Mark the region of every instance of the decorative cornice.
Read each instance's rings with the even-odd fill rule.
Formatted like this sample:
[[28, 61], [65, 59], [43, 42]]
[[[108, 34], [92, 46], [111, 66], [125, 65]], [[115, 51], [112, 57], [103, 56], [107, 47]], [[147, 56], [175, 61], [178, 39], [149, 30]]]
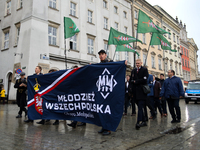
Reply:
[[162, 58], [162, 55], [160, 54], [157, 56], [160, 58]]
[[145, 48], [141, 50], [144, 52], [148, 52], [146, 48]]
[[139, 46], [136, 47], [137, 50], [141, 50], [141, 47]]
[[156, 54], [153, 50], [151, 53], [152, 55], [156, 55]]

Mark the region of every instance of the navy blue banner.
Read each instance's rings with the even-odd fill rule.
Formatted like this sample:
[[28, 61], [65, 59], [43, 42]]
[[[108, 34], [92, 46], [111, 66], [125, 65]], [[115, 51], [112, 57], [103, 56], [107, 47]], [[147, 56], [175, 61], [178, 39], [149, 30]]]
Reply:
[[123, 113], [123, 109], [125, 92], [125, 76], [126, 66], [123, 60], [120, 62], [114, 62], [94, 64], [74, 69], [63, 70], [43, 75], [33, 75], [28, 77], [28, 117], [33, 120], [38, 119], [68, 120], [72, 120], [84, 122], [94, 124], [102, 127], [109, 130], [114, 131], [116, 130], [120, 122]]

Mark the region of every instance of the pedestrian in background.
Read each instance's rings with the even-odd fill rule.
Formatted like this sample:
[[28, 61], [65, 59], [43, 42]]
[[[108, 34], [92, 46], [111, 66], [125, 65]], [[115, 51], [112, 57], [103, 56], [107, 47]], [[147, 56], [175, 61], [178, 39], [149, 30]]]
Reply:
[[3, 86], [1, 87], [0, 96], [0, 101], [3, 100], [3, 104], [5, 104], [5, 92], [6, 92]]
[[163, 112], [161, 106], [161, 100], [159, 98], [160, 93], [161, 89], [161, 85], [160, 82], [156, 81], [155, 79], [155, 75], [153, 75], [153, 96], [154, 100], [155, 112], [157, 109], [157, 107], [161, 115], [162, 118], [163, 116]]
[[161, 90], [160, 97], [161, 100], [163, 96], [164, 97], [167, 99], [169, 109], [172, 119], [171, 123], [177, 123], [181, 121], [181, 112], [179, 104], [179, 98], [183, 98], [184, 94], [183, 87], [181, 80], [179, 77], [175, 76], [175, 71], [173, 70], [169, 70], [168, 73], [168, 78], [165, 80]]
[[147, 94], [147, 101], [146, 101], [144, 110], [145, 114], [144, 113], [146, 121], [148, 121], [147, 109], [146, 107], [147, 105], [150, 110], [151, 116], [150, 115], [149, 119], [155, 119], [156, 117], [156, 115], [154, 105], [154, 99], [153, 84], [153, 75], [149, 74], [147, 81], [148, 86], [149, 84], [150, 90], [151, 90], [149, 94]]
[[[163, 116], [166, 117], [167, 117], [167, 112], [166, 101], [165, 97], [162, 97], [161, 101], [161, 105], [163, 112]], [[161, 85], [161, 89], [163, 85], [165, 80], [164, 79], [164, 74], [160, 74], [160, 81], [159, 81]]]
[[128, 91], [130, 76], [128, 75], [126, 76], [125, 89], [125, 96], [124, 109], [124, 115], [127, 115], [127, 109], [130, 103], [130, 96]]
[[130, 93], [128, 93], [130, 97], [131, 106], [132, 108], [132, 112], [131, 116], [135, 116], [136, 115], [135, 102], [135, 98], [134, 100], [133, 95], [132, 91], [133, 93], [132, 88], [132, 84], [130, 84], [130, 80], [129, 78], [129, 82], [128, 91]]
[[17, 88], [17, 92], [16, 97], [17, 104], [20, 109], [17, 116], [16, 117], [16, 118], [20, 118], [22, 117], [22, 113], [24, 110], [25, 114], [25, 118], [27, 115], [27, 111], [25, 107], [26, 105], [27, 107], [27, 99], [26, 101], [27, 92], [26, 94], [27, 88], [27, 81], [25, 77], [25, 73], [23, 72], [21, 72], [20, 75], [20, 79], [17, 79], [15, 83], [14, 88]]

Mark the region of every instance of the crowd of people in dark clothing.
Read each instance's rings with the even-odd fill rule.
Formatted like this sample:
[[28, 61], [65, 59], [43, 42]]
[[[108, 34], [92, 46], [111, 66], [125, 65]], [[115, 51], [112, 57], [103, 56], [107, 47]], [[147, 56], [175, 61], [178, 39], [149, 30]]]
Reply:
[[[173, 120], [170, 122], [175, 123], [180, 122], [181, 116], [179, 104], [179, 100], [184, 94], [181, 79], [175, 76], [175, 72], [172, 70], [168, 70], [168, 78], [164, 81], [164, 74], [160, 74], [160, 79], [161, 80], [157, 81], [155, 75], [148, 74], [148, 69], [142, 66], [142, 63], [140, 59], [136, 59], [136, 68], [131, 71], [131, 76], [126, 76], [125, 89], [124, 116], [127, 115], [127, 109], [130, 105], [132, 109], [131, 116], [137, 116], [137, 122], [135, 126], [137, 130], [144, 126], [147, 126], [148, 119], [155, 119], [157, 116], [158, 118], [157, 107], [161, 117], [167, 117], [168, 113], [167, 114], [166, 101], [168, 103], [169, 110]], [[25, 77], [25, 73], [21, 71], [20, 75], [20, 79], [17, 79], [14, 88], [17, 88], [17, 95], [16, 99], [19, 110], [18, 114], [15, 118], [22, 118], [22, 112], [24, 112], [27, 117], [27, 111], [25, 107], [27, 106], [27, 102], [26, 98], [27, 94], [27, 80]], [[98, 52], [101, 63], [106, 63], [111, 62], [107, 58], [106, 52], [103, 49]], [[77, 125], [84, 126], [87, 124], [83, 122], [78, 125], [76, 120], [71, 123], [67, 125], [74, 128], [76, 128]], [[103, 128], [97, 132], [103, 135], [108, 135], [112, 132], [108, 130]], [[34, 75], [41, 75], [42, 68], [40, 66], [36, 66]], [[146, 94], [144, 91], [143, 86], [147, 84], [150, 88], [150, 93]], [[36, 123], [45, 125], [43, 124], [51, 120], [46, 120], [42, 119], [42, 120]], [[26, 123], [33, 122], [33, 120], [28, 119], [23, 121]], [[56, 120], [52, 125], [59, 125], [59, 120]], [[148, 117], [147, 106], [150, 110], [151, 116]], [[50, 73], [58, 70], [50, 69], [49, 72]], [[135, 103], [137, 106], [137, 114], [136, 110]], [[126, 66], [128, 61], [125, 61]], [[79, 67], [76, 66], [72, 68]]]
[[[168, 113], [167, 112], [167, 107], [166, 103], [168, 103], [169, 112], [170, 112], [172, 119], [171, 123], [179, 123], [181, 120], [181, 115], [179, 103], [180, 98], [183, 98], [184, 94], [182, 83], [180, 79], [181, 78], [176, 77], [175, 74], [174, 70], [169, 70], [168, 73], [168, 77], [165, 81], [164, 78], [164, 74], [160, 74], [160, 78], [158, 82], [158, 79], [157, 81], [155, 75], [152, 75], [148, 73], [148, 69], [147, 68], [142, 66], [142, 63], [140, 59], [136, 59], [136, 65], [137, 67], [131, 72], [131, 76], [126, 76], [125, 91], [124, 116], [127, 115], [127, 110], [128, 106], [132, 106], [132, 112], [131, 116], [135, 116], [135, 103], [138, 106], [137, 121], [135, 128], [139, 131], [140, 127], [147, 126], [147, 123], [148, 119], [155, 119], [158, 117], [157, 108], [158, 110], [161, 118], [166, 117], [167, 117]], [[150, 89], [149, 94], [145, 94], [144, 90], [143, 88], [147, 83]], [[149, 108], [151, 116], [149, 117], [148, 118], [147, 107]]]

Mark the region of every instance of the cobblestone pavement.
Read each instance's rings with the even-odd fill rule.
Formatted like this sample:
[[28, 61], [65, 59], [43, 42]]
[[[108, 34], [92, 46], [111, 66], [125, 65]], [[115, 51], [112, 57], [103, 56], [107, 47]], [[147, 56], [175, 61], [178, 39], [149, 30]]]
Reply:
[[[130, 116], [130, 108], [128, 115], [122, 118], [116, 132], [112, 132], [112, 134], [108, 136], [103, 136], [96, 132], [102, 128], [95, 125], [87, 124], [86, 126], [78, 127], [74, 129], [66, 125], [72, 121], [63, 121], [61, 120], [59, 125], [53, 125], [54, 119], [44, 125], [40, 125], [36, 124], [37, 120], [32, 123], [25, 123], [23, 122], [25, 118], [23, 113], [23, 117], [19, 119], [15, 118], [16, 114], [17, 116], [18, 108], [16, 104], [10, 104], [0, 105], [0, 150], [22, 150], [20, 149], [29, 150], [41, 149], [54, 150], [82, 150], [111, 149], [115, 150], [134, 149], [152, 149], [150, 150], [157, 149], [168, 149], [192, 149], [190, 150], [200, 149], [200, 137], [200, 104], [189, 103], [187, 106], [183, 100], [180, 101], [181, 107], [182, 118], [181, 123], [177, 124], [171, 124], [171, 116], [162, 119], [158, 113], [157, 119], [148, 121], [148, 126], [140, 128], [140, 130], [135, 130], [136, 116]], [[178, 134], [164, 134], [163, 132], [175, 127], [180, 125], [184, 130]]]

